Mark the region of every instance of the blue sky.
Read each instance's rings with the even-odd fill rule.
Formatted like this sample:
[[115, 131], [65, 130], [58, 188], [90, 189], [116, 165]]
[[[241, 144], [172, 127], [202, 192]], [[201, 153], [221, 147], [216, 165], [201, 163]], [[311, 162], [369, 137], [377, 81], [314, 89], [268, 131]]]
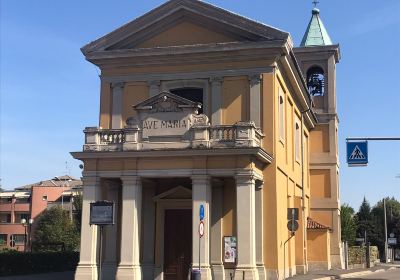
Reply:
[[[91, 1], [71, 0], [65, 1], [43, 0], [0, 0], [0, 6], [0, 111], [0, 174], [2, 187], [8, 189], [70, 172], [71, 176], [80, 177], [79, 162], [72, 159], [68, 152], [81, 150], [84, 139], [83, 127], [97, 125], [99, 110], [99, 86], [98, 69], [85, 60], [79, 48], [164, 2], [159, 0], [120, 0], [116, 1], [102, 0]], [[398, 50], [400, 43], [400, 0], [375, 1], [371, 0], [339, 0], [333, 1], [321, 0], [319, 5], [322, 19], [333, 41], [341, 46], [342, 59], [337, 68], [337, 85], [341, 166], [341, 201], [358, 208], [364, 196], [373, 204], [383, 196], [394, 196], [400, 200], [400, 179], [395, 176], [400, 173], [400, 142], [369, 142], [370, 165], [362, 168], [348, 168], [345, 159], [345, 138], [357, 136], [400, 136], [400, 59]], [[242, 1], [210, 0], [211, 3], [247, 17], [290, 32], [296, 45], [300, 43], [311, 15], [312, 3], [308, 0]]]

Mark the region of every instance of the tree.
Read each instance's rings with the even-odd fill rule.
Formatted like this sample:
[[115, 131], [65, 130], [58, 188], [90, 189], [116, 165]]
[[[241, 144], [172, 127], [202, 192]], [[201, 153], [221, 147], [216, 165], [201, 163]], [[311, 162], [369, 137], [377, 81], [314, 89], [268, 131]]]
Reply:
[[73, 205], [73, 207], [75, 212], [74, 221], [78, 232], [80, 232], [81, 228], [82, 210], [83, 197], [82, 194], [78, 194], [80, 195], [74, 196]]
[[71, 221], [69, 216], [69, 212], [57, 206], [58, 207], [53, 207], [45, 211], [39, 218], [35, 232], [34, 241], [40, 243], [56, 243], [63, 242], [65, 246], [66, 250], [75, 250], [79, 243], [79, 235], [76, 228], [75, 224]]
[[342, 241], [348, 241], [350, 245], [354, 244], [356, 236], [357, 227], [356, 223], [354, 219], [354, 209], [347, 204], [343, 204], [341, 207], [341, 231]]
[[379, 232], [380, 231], [379, 226], [377, 226], [376, 220], [373, 219], [373, 216], [371, 212], [371, 208], [369, 203], [366, 199], [365, 196], [363, 200], [363, 201], [355, 217], [356, 217], [357, 231], [357, 236], [360, 237], [364, 237], [365, 233], [367, 236], [367, 242], [371, 242], [372, 245], [380, 245], [380, 241]]

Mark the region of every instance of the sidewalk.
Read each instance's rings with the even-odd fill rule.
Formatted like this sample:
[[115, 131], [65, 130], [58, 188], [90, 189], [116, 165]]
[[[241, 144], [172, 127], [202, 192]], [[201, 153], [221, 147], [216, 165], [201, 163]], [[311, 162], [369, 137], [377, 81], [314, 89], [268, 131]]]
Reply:
[[321, 280], [342, 279], [349, 278], [358, 276], [367, 275], [376, 272], [383, 272], [392, 269], [400, 269], [400, 263], [394, 264], [380, 264], [372, 268], [367, 269], [363, 268], [359, 269], [339, 270], [318, 271], [314, 271], [309, 273], [305, 275], [297, 275], [293, 277], [287, 278], [287, 280]]
[[66, 271], [64, 272], [56, 272], [52, 273], [36, 274], [25, 275], [15, 276], [6, 276], [0, 277], [0, 280], [56, 280], [73, 280], [74, 278], [74, 271]]

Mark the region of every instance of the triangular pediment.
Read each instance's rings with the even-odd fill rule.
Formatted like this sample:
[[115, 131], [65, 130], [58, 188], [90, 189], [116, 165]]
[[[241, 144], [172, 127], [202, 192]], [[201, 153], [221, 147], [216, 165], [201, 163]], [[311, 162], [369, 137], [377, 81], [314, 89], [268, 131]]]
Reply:
[[154, 201], [164, 200], [179, 199], [190, 199], [192, 198], [192, 194], [191, 190], [182, 186], [178, 186], [174, 188], [173, 188], [154, 197], [153, 198]]
[[196, 0], [171, 0], [140, 17], [97, 40], [83, 47], [82, 50], [85, 55], [92, 52], [150, 48], [172, 46], [193, 45], [232, 42], [251, 41], [263, 41], [286, 40], [289, 35], [281, 30], [259, 23], [204, 2]]
[[201, 103], [194, 102], [169, 92], [165, 91], [158, 94], [132, 107], [137, 110], [164, 112], [175, 112], [185, 110], [196, 110], [201, 107]]

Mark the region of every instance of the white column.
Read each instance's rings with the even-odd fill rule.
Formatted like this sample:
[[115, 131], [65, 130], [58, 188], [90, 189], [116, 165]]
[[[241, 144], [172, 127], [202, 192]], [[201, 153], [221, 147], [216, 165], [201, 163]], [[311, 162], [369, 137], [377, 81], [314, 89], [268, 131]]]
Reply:
[[120, 129], [122, 126], [122, 112], [123, 96], [124, 84], [123, 82], [119, 82], [117, 83], [113, 83], [111, 84], [112, 90], [112, 115], [111, 128], [114, 129]]
[[152, 97], [160, 93], [160, 84], [161, 84], [160, 80], [154, 80], [152, 81], [148, 81], [149, 93], [149, 97]]
[[256, 249], [255, 242], [256, 244], [255, 223], [255, 181], [250, 171], [243, 171], [242, 174], [236, 174], [236, 195], [237, 233], [237, 265], [235, 275], [235, 280], [254, 280], [254, 279], [258, 280], [258, 273], [256, 267]]
[[[199, 268], [199, 257], [200, 255], [201, 273], [201, 278], [204, 280], [211, 279], [210, 260], [209, 253], [210, 246], [209, 242], [210, 238], [210, 224], [211, 216], [210, 208], [211, 200], [211, 186], [209, 181], [209, 177], [205, 175], [192, 175], [192, 200], [193, 204], [192, 213], [193, 242], [192, 243], [192, 264], [194, 269]], [[204, 236], [199, 240], [199, 234], [198, 230], [200, 221], [199, 214], [200, 205], [204, 205], [204, 215], [205, 213], [204, 222]]]
[[254, 76], [249, 76], [250, 88], [250, 121], [252, 121], [255, 123], [256, 127], [260, 127], [261, 125], [261, 76], [259, 75], [252, 75]]
[[120, 256], [120, 262], [117, 269], [116, 280], [135, 280], [142, 279], [140, 263], [140, 228], [141, 212], [142, 190], [141, 181], [139, 177], [135, 176], [122, 176], [122, 215], [121, 219], [122, 227], [121, 225]]
[[258, 272], [259, 278], [261, 280], [266, 280], [266, 272], [263, 260], [263, 226], [264, 228], [263, 219], [263, 185], [261, 181], [256, 181], [255, 198], [255, 213], [256, 235], [256, 264]]
[[80, 260], [75, 273], [75, 280], [97, 280], [98, 276], [97, 255], [97, 249], [98, 227], [93, 225], [89, 226], [90, 216], [90, 203], [100, 199], [100, 178], [95, 176], [93, 177], [83, 176], [83, 200], [82, 209], [81, 232]]
[[155, 184], [147, 183], [143, 188], [143, 220], [142, 224], [143, 230], [143, 252], [142, 265], [143, 279], [154, 279], [154, 268], [155, 258], [154, 254], [155, 246], [155, 214], [155, 202], [152, 200], [155, 195]]
[[211, 121], [212, 125], [221, 125], [222, 123], [222, 86], [223, 78], [221, 77], [214, 77], [210, 79], [211, 85], [211, 102], [212, 112]]
[[211, 241], [210, 239], [211, 247], [211, 261], [212, 279], [225, 279], [224, 267], [223, 262], [223, 224], [222, 220], [223, 212], [223, 181], [213, 181], [212, 188], [212, 193], [211, 216]]
[[115, 210], [114, 217], [117, 224], [106, 226], [104, 227], [103, 244], [104, 252], [103, 250], [102, 279], [115, 279], [116, 272], [117, 268], [117, 256], [118, 222], [119, 219], [118, 214], [118, 210], [117, 212], [119, 202], [118, 199], [118, 191], [120, 186], [117, 182], [109, 181], [105, 182], [106, 194], [106, 200], [111, 201], [115, 203]]

